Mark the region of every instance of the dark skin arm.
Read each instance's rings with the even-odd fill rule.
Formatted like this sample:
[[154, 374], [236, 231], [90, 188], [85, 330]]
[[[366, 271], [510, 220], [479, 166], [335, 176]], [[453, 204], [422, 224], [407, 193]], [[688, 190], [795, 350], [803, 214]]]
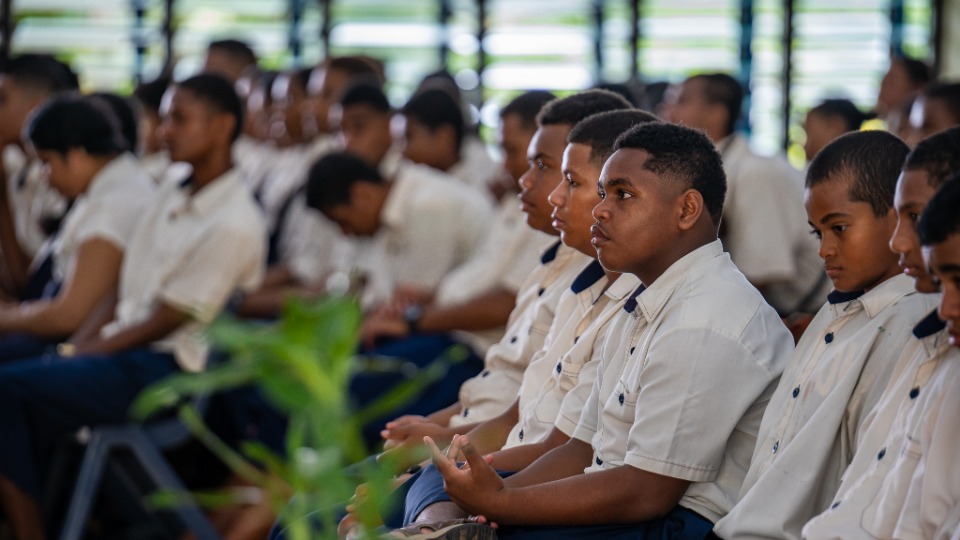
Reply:
[[536, 443], [519, 445], [495, 452], [488, 457], [492, 466], [498, 470], [509, 471], [521, 471], [552, 450], [568, 442], [570, 438], [560, 430], [554, 427], [545, 439]]
[[[581, 470], [588, 465], [592, 457], [592, 449], [589, 444], [573, 439], [530, 466], [542, 477], [554, 476], [552, 480], [537, 483], [505, 482], [463, 436], [454, 440], [455, 449], [463, 453], [469, 466], [458, 470], [454, 461], [444, 456], [436, 446], [431, 444], [435, 464], [445, 478], [445, 490], [457, 504], [472, 514], [481, 515], [498, 524], [575, 526], [608, 523], [638, 523], [664, 516], [675, 507], [689, 486], [689, 482], [652, 473], [626, 465], [585, 475]], [[561, 468], [548, 475], [544, 475], [542, 460]]]
[[6, 276], [10, 293], [15, 294], [21, 291], [27, 282], [30, 259], [24, 251], [17, 238], [7, 184], [9, 180], [6, 176], [4, 165], [0, 157], [0, 251], [2, 251], [3, 261], [6, 267]]
[[89, 339], [75, 344], [77, 354], [108, 354], [143, 346], [167, 337], [189, 320], [189, 315], [173, 307], [163, 303], [159, 303], [151, 316], [145, 320], [122, 331], [108, 338], [93, 337]]

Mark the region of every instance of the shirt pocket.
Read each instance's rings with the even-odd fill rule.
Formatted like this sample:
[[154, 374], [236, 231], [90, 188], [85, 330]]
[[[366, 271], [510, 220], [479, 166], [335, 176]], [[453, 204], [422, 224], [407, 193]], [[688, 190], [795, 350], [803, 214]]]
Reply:
[[[898, 456], [895, 457], [896, 461], [885, 476], [885, 481], [865, 510], [862, 521], [863, 528], [873, 536], [879, 538], [886, 538], [892, 535], [905, 501], [914, 472], [922, 456], [921, 445], [915, 437], [909, 436], [905, 442]], [[888, 449], [882, 449], [877, 456], [877, 460], [888, 459], [895, 456], [887, 456]]]
[[579, 376], [584, 364], [576, 361], [566, 354], [557, 365], [556, 383], [560, 390], [565, 394], [571, 390], [579, 384]]
[[632, 426], [635, 416], [635, 410], [637, 402], [638, 390], [631, 390], [631, 386], [626, 384], [623, 379], [619, 379], [615, 387], [613, 399], [618, 406], [615, 410], [614, 416], [626, 426]]

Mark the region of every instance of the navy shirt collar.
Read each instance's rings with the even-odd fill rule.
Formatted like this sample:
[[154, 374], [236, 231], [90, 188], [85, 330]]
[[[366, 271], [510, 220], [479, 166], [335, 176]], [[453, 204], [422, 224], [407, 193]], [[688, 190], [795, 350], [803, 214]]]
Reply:
[[827, 299], [830, 304], [837, 304], [849, 302], [858, 299], [863, 295], [865, 291], [861, 290], [849, 292], [843, 292], [835, 290], [828, 294]]
[[933, 310], [913, 328], [913, 333], [916, 338], [923, 339], [933, 335], [943, 330], [946, 326], [945, 322], [940, 319], [936, 310]]
[[551, 262], [556, 258], [561, 243], [562, 242], [558, 241], [549, 248], [542, 254], [541, 259], [541, 264], [547, 264]]
[[599, 261], [595, 260], [580, 272], [571, 285], [571, 289], [573, 293], [578, 294], [582, 292], [594, 284], [605, 275], [604, 270]]
[[641, 284], [630, 296], [623, 306], [624, 310], [629, 313], [633, 313], [636, 309], [638, 305], [637, 298], [645, 289], [646, 287], [645, 285]]

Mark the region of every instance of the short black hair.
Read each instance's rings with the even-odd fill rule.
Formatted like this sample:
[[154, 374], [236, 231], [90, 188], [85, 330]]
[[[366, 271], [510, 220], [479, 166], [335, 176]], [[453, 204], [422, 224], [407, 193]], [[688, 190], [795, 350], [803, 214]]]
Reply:
[[341, 56], [328, 58], [322, 66], [327, 70], [340, 71], [348, 75], [348, 79], [361, 79], [365, 82], [379, 87], [383, 87], [384, 77], [382, 63], [375, 59], [367, 56], [356, 55], [352, 56]]
[[679, 184], [685, 189], [694, 189], [702, 195], [704, 203], [713, 223], [719, 226], [722, 216], [723, 207], [727, 189], [727, 183], [720, 155], [711, 140], [701, 131], [663, 122], [653, 122], [635, 126], [619, 136], [614, 144], [614, 151], [625, 149], [637, 149], [648, 153], [650, 157], [645, 163], [644, 168], [663, 178]]
[[613, 92], [597, 89], [591, 89], [567, 97], [556, 99], [544, 105], [537, 118], [538, 126], [555, 125], [566, 125], [573, 126], [585, 118], [596, 113], [617, 110], [631, 109], [632, 105], [623, 97]]
[[841, 120], [844, 124], [846, 132], [859, 130], [863, 122], [871, 118], [871, 115], [864, 113], [849, 99], [835, 98], [830, 98], [822, 101], [814, 107], [810, 109], [809, 113], [816, 113], [828, 118], [836, 118]]
[[595, 85], [593, 88], [611, 91], [625, 98], [633, 107], [638, 108], [641, 106], [641, 102], [633, 88], [627, 83], [606, 82], [602, 82]]
[[288, 75], [290, 82], [295, 84], [305, 93], [306, 93], [312, 68], [302, 68], [291, 71]]
[[101, 156], [112, 156], [127, 150], [127, 144], [121, 135], [115, 115], [105, 101], [94, 97], [69, 94], [53, 98], [39, 107], [28, 122], [25, 132], [32, 146], [38, 150], [54, 151], [61, 155], [66, 155], [70, 149], [81, 149], [92, 155]]
[[462, 145], [465, 129], [466, 129], [462, 110], [457, 100], [444, 90], [433, 88], [415, 94], [402, 108], [400, 112], [409, 119], [411, 118], [422, 124], [433, 133], [441, 127], [446, 125], [452, 127], [454, 131], [456, 146], [458, 150]]
[[934, 83], [924, 89], [922, 95], [925, 100], [938, 100], [945, 104], [953, 120], [953, 124], [960, 124], [960, 83]]
[[877, 217], [884, 217], [892, 207], [896, 183], [902, 166], [909, 150], [906, 144], [894, 135], [883, 131], [863, 131], [844, 134], [833, 141], [821, 150], [810, 163], [806, 177], [806, 187], [810, 188], [822, 183], [835, 180], [838, 175], [848, 175], [852, 180], [848, 193], [851, 201], [868, 203]]
[[916, 146], [907, 156], [903, 166], [904, 171], [922, 170], [927, 174], [929, 185], [935, 188], [942, 184], [952, 175], [960, 170], [960, 125], [937, 133], [919, 142]]
[[171, 83], [170, 77], [161, 75], [156, 79], [138, 84], [134, 90], [133, 96], [145, 109], [157, 114], [159, 114], [163, 96]]
[[210, 42], [208, 46], [208, 50], [218, 50], [235, 60], [250, 65], [255, 65], [257, 62], [257, 57], [250, 45], [243, 41], [236, 39], [223, 39]]
[[724, 107], [728, 113], [728, 122], [726, 128], [726, 135], [733, 132], [739, 119], [742, 107], [744, 95], [743, 86], [733, 77], [724, 73], [706, 73], [692, 76], [689, 80], [698, 80], [703, 82], [703, 97], [709, 104], [718, 104]]
[[499, 117], [503, 119], [511, 115], [516, 115], [519, 119], [523, 128], [531, 132], [537, 130], [537, 116], [544, 106], [551, 101], [555, 99], [555, 95], [547, 91], [541, 90], [531, 90], [523, 93], [514, 98], [499, 111]]
[[375, 167], [359, 156], [348, 152], [341, 151], [329, 154], [321, 158], [312, 165], [308, 173], [306, 188], [306, 198], [308, 206], [323, 212], [339, 205], [349, 204], [351, 187], [358, 182], [364, 181], [379, 184], [384, 183], [384, 179]]
[[619, 136], [634, 126], [646, 123], [660, 121], [654, 114], [638, 109], [608, 111], [592, 115], [576, 124], [571, 130], [567, 138], [568, 143], [587, 145], [591, 147], [590, 160], [601, 167], [614, 151], [613, 146]]
[[236, 121], [234, 129], [231, 135], [231, 141], [235, 141], [239, 136], [243, 127], [244, 107], [232, 83], [221, 75], [210, 73], [202, 73], [176, 83], [176, 87], [190, 92], [196, 97], [210, 105], [219, 112], [233, 115]]
[[100, 100], [110, 108], [117, 122], [119, 128], [119, 132], [126, 145], [125, 150], [133, 152], [137, 150], [139, 134], [138, 118], [135, 107], [128, 98], [122, 97], [116, 94], [104, 92], [97, 92], [90, 95], [91, 99]]
[[379, 112], [386, 114], [391, 112], [391, 107], [388, 98], [379, 86], [371, 84], [367, 82], [356, 82], [348, 87], [341, 96], [338, 103], [343, 107], [347, 107], [357, 105], [366, 105]]
[[0, 73], [16, 81], [21, 86], [31, 91], [47, 95], [68, 91], [77, 90], [79, 87], [77, 75], [68, 65], [56, 59], [52, 56], [43, 54], [24, 54], [9, 59], [0, 66]]
[[898, 63], [903, 66], [911, 83], [918, 86], [926, 85], [932, 78], [932, 74], [930, 66], [926, 63], [917, 59], [901, 55], [897, 55], [892, 58], [891, 63]]
[[930, 246], [944, 242], [951, 236], [960, 232], [960, 214], [957, 210], [960, 206], [960, 175], [954, 175], [941, 186], [927, 204], [918, 222], [917, 229], [921, 245]]

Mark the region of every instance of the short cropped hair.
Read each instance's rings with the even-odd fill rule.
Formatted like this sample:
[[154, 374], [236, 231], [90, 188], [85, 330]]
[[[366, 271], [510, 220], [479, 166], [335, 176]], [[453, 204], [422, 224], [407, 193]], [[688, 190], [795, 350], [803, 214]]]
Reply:
[[366, 82], [359, 82], [349, 86], [340, 97], [339, 102], [342, 107], [347, 107], [357, 105], [366, 105], [379, 112], [384, 113], [388, 113], [392, 110], [387, 97], [380, 87]]
[[708, 103], [722, 105], [728, 111], [728, 122], [726, 128], [726, 134], [733, 133], [740, 116], [744, 94], [743, 85], [730, 75], [723, 73], [709, 73], [692, 76], [689, 80], [698, 80], [703, 82], [703, 97]]
[[400, 112], [405, 116], [413, 119], [427, 127], [432, 133], [445, 125], [452, 127], [454, 131], [456, 146], [458, 150], [462, 145], [465, 129], [463, 113], [459, 104], [448, 92], [435, 88], [431, 88], [414, 95], [403, 107]]
[[0, 73], [16, 81], [18, 85], [33, 92], [48, 95], [66, 91], [78, 90], [79, 86], [76, 73], [66, 64], [49, 55], [37, 54], [24, 54], [12, 58], [5, 62], [0, 69]]
[[835, 180], [838, 175], [847, 174], [851, 179], [848, 194], [851, 201], [868, 203], [877, 217], [883, 217], [892, 207], [896, 183], [902, 166], [909, 150], [906, 144], [894, 135], [883, 131], [864, 131], [849, 133], [842, 135], [823, 148], [811, 162], [808, 169], [805, 182], [807, 189], [828, 181]]
[[588, 145], [591, 149], [590, 160], [597, 165], [602, 166], [614, 151], [613, 146], [619, 136], [634, 126], [659, 120], [655, 115], [638, 109], [629, 109], [603, 112], [592, 115], [576, 124], [571, 130], [567, 138], [568, 143]]
[[944, 242], [951, 236], [960, 232], [960, 214], [957, 210], [960, 206], [960, 175], [954, 175], [942, 185], [927, 204], [918, 222], [917, 229], [921, 245], [930, 246]]
[[546, 104], [555, 99], [554, 94], [543, 90], [535, 90], [525, 92], [516, 97], [499, 110], [499, 115], [502, 120], [510, 115], [514, 115], [518, 117], [523, 128], [531, 132], [537, 130], [537, 116]]
[[138, 119], [136, 109], [128, 98], [124, 98], [116, 94], [104, 92], [90, 94], [91, 99], [100, 100], [110, 108], [117, 122], [120, 134], [125, 143], [125, 150], [130, 151], [135, 151], [138, 145], [139, 133]]
[[163, 96], [167, 89], [171, 83], [171, 79], [166, 76], [161, 76], [153, 80], [138, 84], [134, 90], [133, 95], [144, 108], [154, 113], [158, 114], [161, 106]]
[[248, 65], [255, 65], [257, 61], [256, 55], [250, 45], [243, 41], [236, 39], [224, 39], [210, 42], [208, 46], [208, 50], [219, 50], [230, 58]]
[[605, 111], [631, 109], [632, 105], [623, 97], [607, 90], [591, 89], [569, 96], [551, 101], [545, 105], [538, 115], [537, 120], [539, 126], [556, 125], [566, 125], [573, 126], [588, 116]]
[[727, 187], [726, 177], [720, 156], [715, 146], [703, 132], [678, 125], [661, 122], [654, 122], [635, 126], [619, 136], [613, 146], [614, 151], [625, 149], [637, 149], [648, 153], [650, 157], [644, 164], [644, 168], [669, 181], [678, 183], [684, 189], [694, 189], [702, 195], [706, 208], [715, 226], [720, 224]]
[[836, 118], [841, 120], [844, 124], [846, 132], [859, 130], [863, 122], [871, 118], [871, 115], [862, 112], [853, 102], [848, 99], [842, 99], [832, 98], [824, 100], [810, 110], [809, 113], [815, 113], [828, 118]]
[[326, 155], [314, 163], [309, 170], [306, 185], [306, 197], [308, 206], [323, 212], [339, 205], [350, 204], [351, 200], [350, 195], [351, 187], [355, 184], [362, 181], [378, 184], [384, 183], [384, 179], [375, 167], [357, 155], [347, 152], [340, 151]]
[[378, 87], [382, 87], [384, 82], [383, 65], [377, 60], [370, 57], [357, 55], [355, 56], [341, 56], [329, 58], [323, 65], [327, 70], [339, 71], [347, 74], [349, 79], [361, 79], [367, 83]]
[[65, 156], [71, 149], [81, 149], [92, 155], [99, 156], [110, 156], [118, 154], [128, 149], [126, 141], [122, 137], [114, 114], [105, 101], [93, 97], [71, 94], [53, 98], [39, 107], [27, 124], [25, 132], [32, 146], [38, 150], [53, 151]]
[[935, 188], [941, 185], [953, 174], [960, 171], [960, 125], [937, 133], [919, 142], [916, 146], [907, 156], [903, 167], [903, 171], [911, 171], [922, 170], [927, 174], [929, 185]]
[[243, 127], [244, 107], [232, 83], [221, 75], [209, 73], [202, 73], [176, 83], [175, 86], [189, 92], [212, 107], [219, 112], [233, 115], [236, 121], [234, 129], [231, 135], [231, 141], [235, 141], [239, 136]]
[[924, 89], [922, 95], [925, 100], [937, 100], [943, 103], [947, 108], [952, 118], [954, 123], [960, 123], [960, 83], [934, 83]]

